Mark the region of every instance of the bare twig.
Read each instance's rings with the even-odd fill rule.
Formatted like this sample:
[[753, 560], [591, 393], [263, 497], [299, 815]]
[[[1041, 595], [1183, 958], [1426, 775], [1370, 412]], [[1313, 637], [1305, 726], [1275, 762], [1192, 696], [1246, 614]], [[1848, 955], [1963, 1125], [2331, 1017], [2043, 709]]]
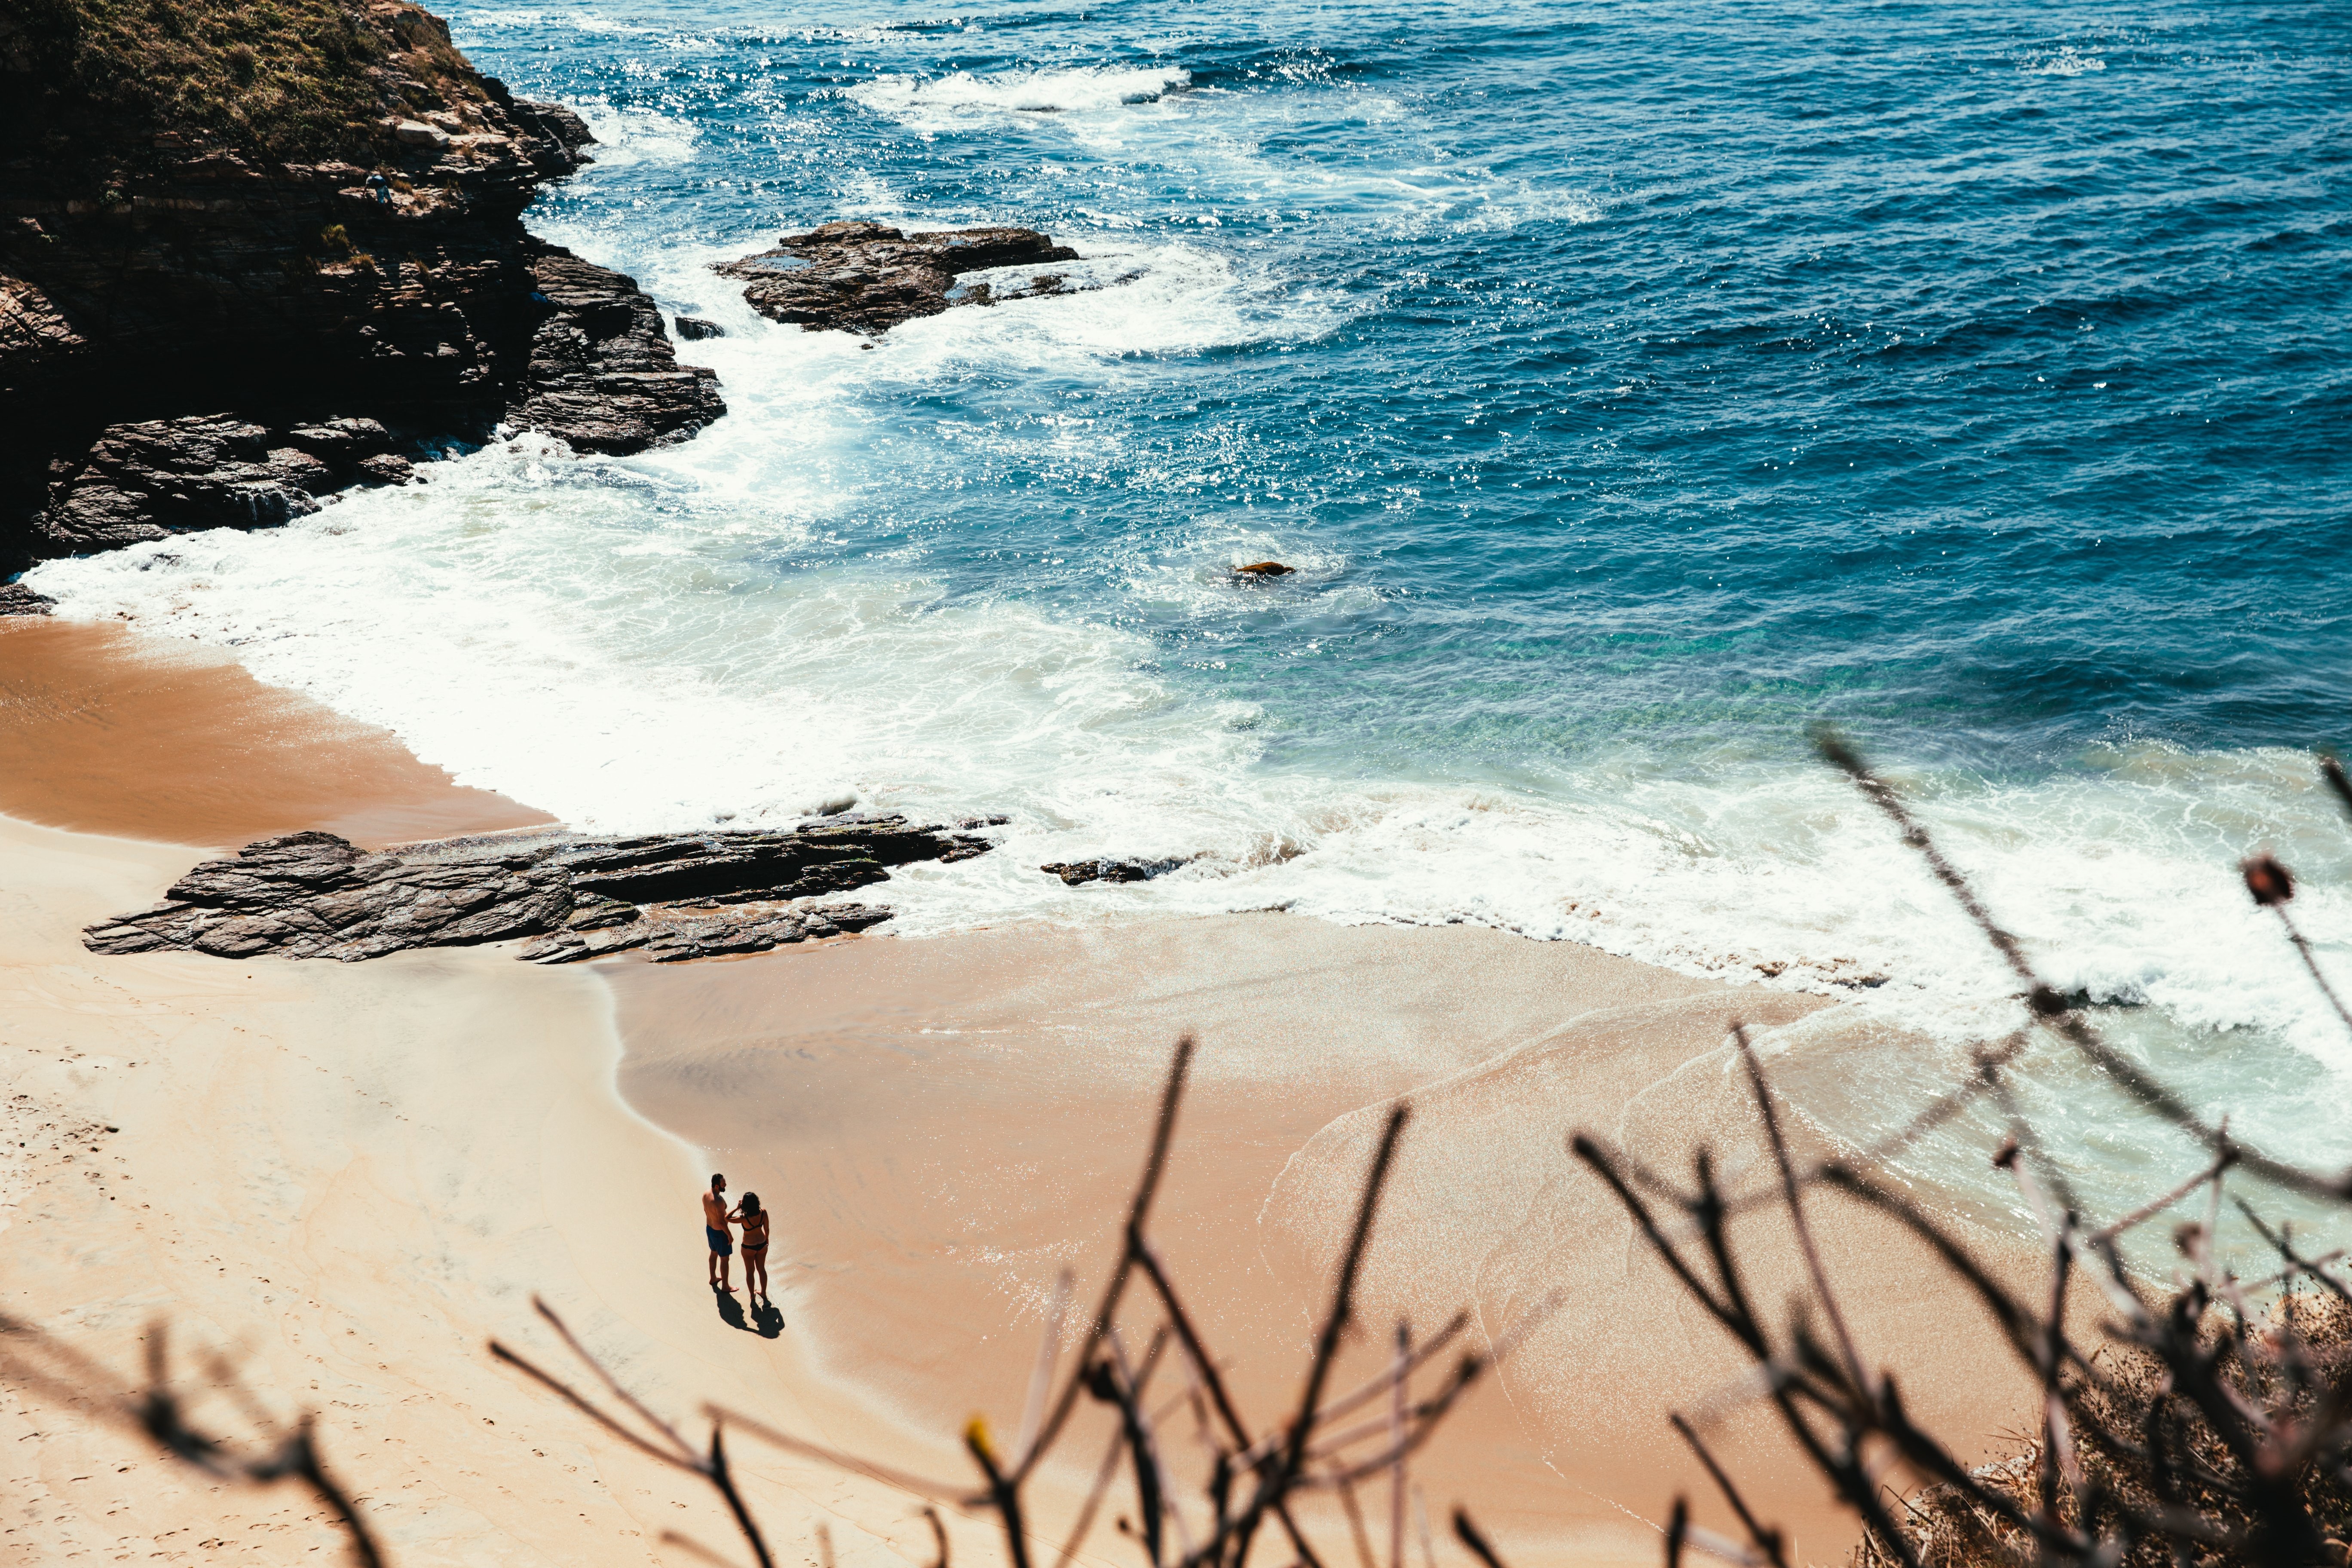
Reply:
[[48, 1332], [0, 1314], [0, 1379], [55, 1402], [87, 1408], [112, 1426], [145, 1435], [179, 1460], [222, 1480], [243, 1485], [265, 1485], [290, 1478], [305, 1485], [336, 1519], [350, 1544], [352, 1558], [362, 1568], [383, 1568], [382, 1552], [350, 1492], [330, 1471], [317, 1447], [313, 1416], [303, 1412], [289, 1426], [271, 1418], [236, 1377], [225, 1380], [233, 1400], [254, 1429], [247, 1442], [198, 1427], [191, 1419], [171, 1375], [168, 1325], [151, 1323], [147, 1333], [146, 1385], [132, 1396], [114, 1396], [93, 1392], [121, 1386], [120, 1377]]
[[1495, 1550], [1471, 1519], [1466, 1510], [1457, 1505], [1453, 1515], [1453, 1525], [1455, 1535], [1486, 1568], [1505, 1568]]
[[2036, 972], [2017, 940], [2002, 928], [1898, 797], [1843, 740], [1826, 729], [1817, 729], [1813, 739], [1823, 756], [1848, 774], [1861, 792], [1901, 829], [1904, 842], [1916, 851], [2024, 985], [2029, 1008], [2039, 1022], [2060, 1036], [2139, 1103], [2191, 1135], [2217, 1155], [2232, 1151], [2245, 1166], [2279, 1185], [2309, 1196], [2336, 1199], [2352, 1195], [2352, 1181], [2312, 1173], [2231, 1139], [2203, 1121], [2181, 1097], [2108, 1046]]

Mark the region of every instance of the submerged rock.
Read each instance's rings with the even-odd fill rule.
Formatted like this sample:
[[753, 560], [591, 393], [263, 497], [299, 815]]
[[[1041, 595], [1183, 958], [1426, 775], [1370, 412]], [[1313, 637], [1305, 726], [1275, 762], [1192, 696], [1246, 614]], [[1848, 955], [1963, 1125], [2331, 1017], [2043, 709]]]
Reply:
[[726, 337], [726, 330], [719, 323], [706, 319], [681, 315], [673, 319], [673, 329], [681, 340], [695, 341]]
[[[1078, 253], [1044, 233], [1013, 226], [910, 233], [867, 221], [839, 221], [781, 239], [776, 248], [714, 268], [720, 275], [745, 281], [744, 299], [765, 317], [812, 331], [841, 330], [876, 335], [905, 321], [940, 313], [954, 305], [988, 303], [1009, 296], [982, 284], [961, 297], [950, 297], [959, 275], [991, 268], [1076, 260]], [[1026, 292], [1057, 292], [1066, 286], [1060, 275], [1040, 275]]]
[[180, 950], [238, 958], [260, 955], [360, 961], [403, 950], [545, 936], [520, 955], [536, 963], [563, 963], [644, 946], [663, 961], [751, 951], [863, 929], [890, 918], [888, 910], [858, 903], [782, 909], [709, 909], [713, 905], [773, 904], [849, 890], [887, 879], [888, 868], [921, 860], [957, 860], [987, 852], [988, 842], [887, 815], [826, 821], [798, 829], [593, 838], [551, 829], [431, 842], [371, 854], [331, 834], [310, 831], [250, 843], [234, 859], [203, 862], [173, 886], [163, 904], [88, 928], [85, 945], [106, 955]]
[[1294, 574], [1295, 569], [1278, 562], [1265, 561], [1234, 567], [1234, 572], [1235, 576], [1248, 579], [1264, 580]]

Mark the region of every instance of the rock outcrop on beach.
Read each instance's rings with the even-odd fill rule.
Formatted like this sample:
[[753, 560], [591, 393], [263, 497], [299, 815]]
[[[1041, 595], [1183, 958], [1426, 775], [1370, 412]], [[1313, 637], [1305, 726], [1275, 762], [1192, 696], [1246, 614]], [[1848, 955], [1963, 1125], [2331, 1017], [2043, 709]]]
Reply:
[[286, 0], [262, 13], [225, 0], [158, 0], [139, 8], [39, 0], [0, 13], [0, 574], [35, 560], [193, 529], [282, 522], [345, 486], [397, 481], [407, 452], [486, 435], [501, 418], [600, 452], [628, 452], [687, 437], [724, 412], [710, 372], [677, 363], [660, 315], [630, 279], [530, 237], [520, 216], [541, 185], [578, 168], [593, 138], [569, 109], [520, 100], [463, 59], [438, 17], [398, 0]]
[[361, 961], [408, 949], [542, 937], [520, 955], [541, 963], [568, 962], [643, 946], [658, 962], [752, 951], [864, 929], [891, 918], [889, 910], [861, 903], [802, 903], [882, 882], [897, 865], [969, 858], [991, 848], [987, 839], [940, 826], [915, 826], [895, 814], [824, 818], [794, 829], [593, 837], [550, 828], [431, 842], [370, 853], [331, 833], [303, 832], [248, 844], [235, 858], [205, 862], [189, 870], [154, 908], [88, 928], [85, 945], [104, 955], [184, 950], [237, 959], [261, 955]]
[[1079, 259], [1076, 252], [1043, 233], [1012, 226], [908, 233], [873, 222], [838, 220], [803, 234], [783, 236], [772, 249], [713, 268], [719, 274], [745, 282], [744, 300], [768, 319], [814, 331], [839, 330], [876, 336], [908, 320], [935, 315], [955, 306], [1063, 291], [1066, 280], [1053, 273], [1033, 275], [1024, 284], [956, 286], [961, 274], [1001, 268], [1044, 266]]

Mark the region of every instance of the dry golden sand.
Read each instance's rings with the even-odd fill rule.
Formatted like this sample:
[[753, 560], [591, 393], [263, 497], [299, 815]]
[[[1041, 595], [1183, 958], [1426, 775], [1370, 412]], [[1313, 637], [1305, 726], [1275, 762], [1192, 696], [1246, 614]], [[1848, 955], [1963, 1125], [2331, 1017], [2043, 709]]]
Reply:
[[[1066, 1265], [1094, 1288], [1175, 1032], [1198, 1029], [1203, 1050], [1156, 1234], [1260, 1419], [1289, 1401], [1326, 1265], [1384, 1101], [1410, 1091], [1417, 1112], [1370, 1264], [1360, 1373], [1401, 1313], [1424, 1328], [1467, 1304], [1484, 1337], [1554, 1289], [1564, 1303], [1507, 1378], [1469, 1405], [1422, 1468], [1447, 1564], [1444, 1508], [1467, 1501], [1517, 1563], [1655, 1561], [1655, 1521], [1692, 1475], [1662, 1422], [1738, 1372], [1719, 1331], [1696, 1319], [1563, 1147], [1570, 1128], [1594, 1126], [1671, 1169], [1704, 1137], [1736, 1167], [1754, 1158], [1755, 1128], [1720, 1050], [1729, 1014], [1769, 1026], [1814, 1004], [1695, 981], [1586, 950], [1468, 930], [1344, 929], [1271, 915], [840, 942], [734, 963], [541, 971], [495, 950], [405, 954], [359, 966], [89, 955], [79, 927], [151, 900], [198, 855], [188, 847], [31, 826], [27, 816], [198, 845], [334, 822], [365, 842], [533, 818], [512, 801], [457, 789], [390, 742], [208, 660], [140, 653], [110, 629], [0, 631], [0, 744], [56, 751], [0, 786], [0, 1307], [130, 1371], [157, 1321], [184, 1346], [228, 1350], [274, 1409], [317, 1409], [322, 1444], [402, 1563], [687, 1561], [657, 1542], [671, 1528], [724, 1545], [727, 1526], [706, 1492], [629, 1453], [488, 1361], [491, 1334], [555, 1355], [527, 1304], [543, 1291], [660, 1407], [683, 1414], [716, 1395], [789, 1431], [950, 1479], [966, 1474], [952, 1435], [974, 1411], [1015, 1426], [1046, 1289]], [[82, 1411], [0, 1393], [0, 1561], [297, 1562], [334, 1545], [318, 1510], [290, 1491], [223, 1492]], [[1914, 1405], [1988, 1437], [2022, 1408], [1983, 1327], [1910, 1248], [1859, 1215], [1824, 1212], [1832, 1268], [1863, 1281], [1851, 1302], [1870, 1354], [1905, 1367]], [[866, 1478], [744, 1451], [785, 1562], [813, 1561], [822, 1521], [845, 1568], [931, 1561], [917, 1500]], [[775, 1289], [788, 1323], [773, 1339], [725, 1321], [705, 1284], [694, 1202], [710, 1160], [776, 1208]], [[1750, 1417], [1719, 1434], [1814, 1561], [1842, 1558], [1850, 1530]], [[1783, 1236], [1759, 1225], [1759, 1293], [1777, 1300], [1796, 1279]], [[960, 1560], [998, 1560], [985, 1519], [950, 1512]], [[1066, 1471], [1036, 1499], [1043, 1533], [1056, 1536], [1074, 1502]], [[1071, 1449], [1091, 1465], [1105, 1429], [1092, 1410]], [[1136, 1549], [1106, 1531], [1089, 1557], [1129, 1563]], [[1352, 1560], [1326, 1514], [1332, 1560]]]

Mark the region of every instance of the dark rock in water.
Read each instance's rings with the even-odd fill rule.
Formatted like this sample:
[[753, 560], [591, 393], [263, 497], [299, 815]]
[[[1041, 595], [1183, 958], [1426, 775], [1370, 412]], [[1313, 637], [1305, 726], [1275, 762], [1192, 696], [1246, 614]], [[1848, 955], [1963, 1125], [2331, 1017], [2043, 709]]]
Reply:
[[[986, 303], [997, 297], [982, 287], [960, 299], [950, 298], [957, 276], [977, 270], [1078, 259], [1076, 252], [1040, 232], [1013, 227], [906, 233], [873, 222], [845, 221], [825, 224], [805, 234], [783, 236], [774, 249], [714, 268], [722, 276], [745, 281], [745, 300], [772, 320], [814, 331], [834, 329], [877, 334], [907, 320], [940, 313], [954, 304]], [[1051, 290], [1060, 289], [1064, 280], [1055, 276]]]
[[78, 464], [67, 465], [53, 482], [41, 525], [50, 540], [69, 551], [87, 551], [165, 537], [173, 531], [222, 527], [248, 528], [275, 524], [317, 510], [317, 496], [341, 488], [330, 466], [296, 446], [271, 447], [271, 431], [225, 414], [114, 426], [104, 431]]
[[270, 527], [318, 510], [320, 500], [355, 484], [379, 485], [403, 483], [414, 474], [410, 459], [389, 450], [394, 439], [381, 423], [370, 418], [341, 417], [274, 430], [226, 413], [114, 426], [103, 431], [79, 460], [53, 463], [48, 503], [37, 521], [47, 543], [68, 552], [95, 550], [213, 527]]
[[673, 328], [681, 340], [695, 341], [726, 337], [726, 330], [719, 323], [706, 319], [686, 316], [674, 317]]
[[532, 243], [531, 278], [551, 311], [530, 339], [528, 395], [508, 416], [516, 426], [557, 436], [579, 450], [625, 455], [683, 439], [725, 413], [712, 369], [678, 364], [657, 309], [629, 277], [583, 260], [567, 251]]
[[509, 97], [504, 101], [509, 116], [535, 139], [561, 149], [569, 160], [557, 173], [569, 173], [575, 165], [594, 162], [593, 155], [583, 150], [596, 140], [580, 115], [567, 106]]
[[706, 835], [653, 835], [617, 839], [587, 839], [551, 847], [548, 855], [568, 870], [578, 890], [634, 902], [721, 903], [792, 899], [843, 891], [884, 879], [890, 867], [919, 861], [959, 859], [987, 851], [986, 841], [958, 837], [939, 828], [909, 826], [902, 816], [833, 817], [791, 831], [713, 832]]
[[47, 615], [54, 607], [56, 602], [19, 583], [0, 584], [0, 616], [17, 616]]
[[1151, 879], [1188, 864], [1189, 857], [1165, 859], [1149, 860], [1138, 858], [1097, 859], [1043, 865], [1040, 869], [1063, 880], [1068, 886], [1077, 886], [1091, 882], [1128, 883]]
[[1277, 562], [1266, 561], [1234, 567], [1235, 576], [1259, 579], [1265, 579], [1292, 574], [1295, 569]]
[[386, 486], [404, 484], [414, 478], [414, 468], [409, 459], [397, 454], [384, 453], [360, 459], [356, 467], [359, 482], [372, 486]]
[[201, 863], [170, 889], [163, 904], [89, 928], [85, 945], [107, 955], [183, 949], [236, 958], [262, 954], [359, 961], [409, 948], [470, 944], [528, 936], [546, 937], [520, 955], [538, 963], [569, 962], [645, 946], [661, 962], [756, 950], [863, 929], [890, 918], [888, 910], [861, 904], [777, 909], [683, 910], [676, 906], [776, 904], [883, 881], [892, 866], [986, 853], [989, 844], [890, 815], [832, 819], [798, 829], [593, 838], [549, 829], [432, 842], [370, 854], [329, 833], [301, 833], [248, 844], [235, 859]]

